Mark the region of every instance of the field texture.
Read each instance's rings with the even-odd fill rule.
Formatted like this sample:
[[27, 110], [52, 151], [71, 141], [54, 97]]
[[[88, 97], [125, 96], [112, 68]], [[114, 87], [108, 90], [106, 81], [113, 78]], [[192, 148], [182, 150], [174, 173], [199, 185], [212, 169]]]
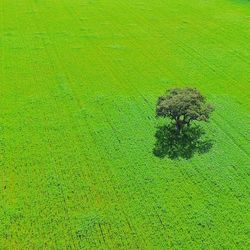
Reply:
[[[0, 0], [0, 138], [0, 249], [250, 249], [249, 235], [250, 229], [250, 178], [250, 41], [250, 2], [245, 0], [71, 0]], [[215, 106], [216, 110], [210, 123], [204, 126], [207, 132], [206, 136], [214, 141], [212, 148], [205, 154], [195, 154], [189, 159], [172, 160], [167, 157], [160, 159], [153, 154], [156, 127], [159, 122], [155, 118], [155, 105], [157, 97], [173, 86], [197, 86]]]

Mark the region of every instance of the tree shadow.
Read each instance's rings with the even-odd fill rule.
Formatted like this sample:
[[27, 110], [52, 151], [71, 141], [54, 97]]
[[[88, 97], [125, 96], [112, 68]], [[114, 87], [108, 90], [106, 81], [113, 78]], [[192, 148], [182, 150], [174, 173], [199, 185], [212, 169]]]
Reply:
[[189, 159], [193, 157], [195, 153], [202, 154], [207, 153], [211, 149], [213, 145], [213, 141], [210, 139], [204, 138], [205, 132], [201, 127], [197, 126], [192, 126], [184, 128], [180, 134], [178, 133], [174, 124], [167, 125], [161, 126], [158, 127], [155, 135], [156, 141], [153, 151], [153, 154], [157, 157], [162, 158], [167, 157], [171, 159], [177, 159], [181, 158], [185, 159]]

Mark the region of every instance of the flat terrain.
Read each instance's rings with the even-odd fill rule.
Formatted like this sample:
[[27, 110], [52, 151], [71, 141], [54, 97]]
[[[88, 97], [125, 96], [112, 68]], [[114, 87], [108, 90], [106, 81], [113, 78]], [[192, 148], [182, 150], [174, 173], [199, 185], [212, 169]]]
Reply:
[[[249, 249], [250, 215], [250, 178], [250, 3], [246, 0], [115, 0], [0, 0], [0, 123], [0, 249], [219, 249]], [[216, 110], [210, 123], [204, 126], [207, 132], [206, 136], [214, 141], [212, 148], [205, 154], [195, 154], [189, 159], [172, 160], [167, 157], [160, 159], [153, 154], [156, 127], [159, 122], [155, 118], [155, 105], [157, 98], [167, 89], [175, 86], [191, 86], [199, 88], [215, 106]]]

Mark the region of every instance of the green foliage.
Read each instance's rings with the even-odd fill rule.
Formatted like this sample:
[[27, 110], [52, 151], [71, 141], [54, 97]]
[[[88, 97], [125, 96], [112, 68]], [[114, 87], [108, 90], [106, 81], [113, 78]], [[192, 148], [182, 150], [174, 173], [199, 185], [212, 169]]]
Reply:
[[207, 122], [211, 113], [215, 109], [211, 105], [206, 103], [206, 99], [197, 89], [193, 88], [185, 88], [181, 89], [179, 88], [175, 88], [167, 91], [165, 95], [160, 97], [159, 98], [157, 103], [156, 112], [157, 117], [167, 117], [174, 121], [176, 125], [177, 130], [179, 131], [183, 129], [185, 125], [189, 126], [192, 121], [203, 121]]
[[[134, 0], [65, 0], [61, 1], [1, 0], [0, 5], [1, 14], [0, 29], [1, 70], [0, 75], [0, 166], [1, 170], [0, 185], [0, 249], [146, 249], [249, 249], [249, 160], [250, 152], [249, 95], [250, 91], [249, 76], [249, 27], [250, 5], [239, 1], [222, 0], [218, 1]], [[175, 82], [185, 82], [189, 85], [195, 82], [198, 89], [204, 89], [204, 95], [209, 96], [216, 107], [211, 123], [199, 123], [206, 130], [206, 137], [190, 125], [191, 134], [186, 133], [187, 126], [177, 138], [168, 127], [160, 129], [155, 138], [155, 98], [164, 87], [171, 88]], [[206, 138], [216, 139], [208, 153], [196, 156], [207, 149], [210, 145]], [[155, 146], [155, 154], [167, 158], [163, 160], [152, 153]], [[157, 124], [165, 125], [165, 119], [160, 119]], [[178, 156], [179, 160], [168, 160]], [[189, 161], [182, 159], [193, 156]], [[188, 142], [191, 136], [193, 143]]]

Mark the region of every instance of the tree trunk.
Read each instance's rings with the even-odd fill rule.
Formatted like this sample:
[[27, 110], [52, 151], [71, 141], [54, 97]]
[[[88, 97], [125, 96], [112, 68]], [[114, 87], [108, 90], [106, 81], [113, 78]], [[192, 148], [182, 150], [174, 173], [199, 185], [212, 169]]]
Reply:
[[178, 134], [180, 134], [180, 133], [182, 129], [182, 121], [181, 120], [177, 120], [176, 123], [176, 129]]

